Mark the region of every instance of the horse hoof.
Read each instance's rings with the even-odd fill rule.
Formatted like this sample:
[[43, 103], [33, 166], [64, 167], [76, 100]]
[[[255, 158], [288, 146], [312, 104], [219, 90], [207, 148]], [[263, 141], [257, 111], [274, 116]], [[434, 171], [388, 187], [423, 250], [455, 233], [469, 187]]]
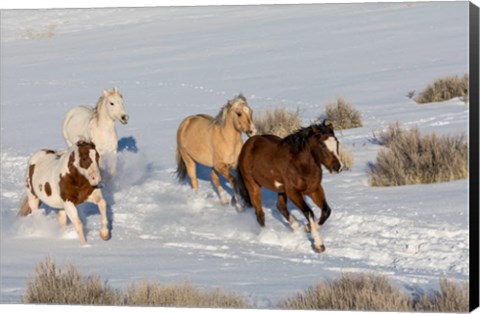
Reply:
[[315, 251], [320, 253], [325, 251], [325, 247], [322, 243], [322, 245], [315, 245], [314, 248]]
[[106, 241], [110, 239], [110, 234], [107, 230], [105, 233], [105, 231], [101, 232], [103, 231], [100, 231], [100, 237], [104, 240]]

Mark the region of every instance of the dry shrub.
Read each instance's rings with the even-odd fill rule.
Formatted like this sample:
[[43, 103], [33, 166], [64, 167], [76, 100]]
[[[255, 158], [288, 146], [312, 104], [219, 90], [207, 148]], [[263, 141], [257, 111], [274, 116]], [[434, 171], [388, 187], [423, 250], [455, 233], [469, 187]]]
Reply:
[[469, 75], [465, 74], [463, 77], [459, 77], [458, 75], [446, 77], [438, 79], [432, 84], [427, 85], [424, 91], [419, 94], [415, 99], [416, 102], [420, 104], [445, 101], [457, 97], [462, 97], [466, 103], [468, 101], [469, 81]]
[[110, 304], [114, 304], [117, 296], [116, 291], [101, 281], [98, 276], [85, 277], [80, 274], [74, 266], [70, 265], [63, 269], [57, 268], [54, 262], [48, 258], [43, 262], [36, 266], [34, 278], [29, 280], [27, 284], [27, 288], [23, 300], [26, 303], [53, 304], [87, 304], [91, 305]]
[[461, 284], [445, 279], [440, 279], [440, 291], [434, 291], [429, 294], [422, 294], [415, 297], [407, 294], [391, 284], [385, 276], [360, 274], [361, 275], [344, 274], [341, 278], [330, 282], [323, 282], [290, 298], [284, 299], [280, 307], [284, 309], [315, 310], [381, 311], [396, 312], [438, 312], [442, 313], [451, 312], [469, 312], [469, 287], [467, 282]]
[[344, 274], [341, 278], [330, 282], [322, 282], [317, 285], [290, 298], [284, 300], [281, 306], [286, 309], [334, 310], [393, 311], [407, 311], [410, 309], [409, 298], [397, 288], [391, 285], [385, 276]]
[[374, 186], [395, 186], [413, 184], [424, 184], [451, 181], [468, 177], [468, 143], [465, 135], [449, 136], [439, 136], [434, 133], [425, 135], [421, 135], [417, 127], [408, 130], [404, 129], [398, 122], [389, 126], [387, 130], [377, 135], [377, 141], [387, 147], [380, 150], [374, 164], [370, 164], [369, 174], [370, 184]]
[[37, 40], [42, 39], [46, 39], [54, 37], [56, 35], [57, 25], [55, 24], [49, 24], [44, 30], [40, 31], [35, 31], [31, 29], [27, 30], [25, 37], [27, 39], [35, 39]]
[[336, 130], [348, 129], [353, 128], [362, 127], [363, 124], [362, 121], [361, 113], [351, 105], [351, 103], [346, 100], [342, 97], [338, 97], [335, 102], [328, 103], [325, 108], [325, 114], [320, 117], [319, 120], [327, 119], [333, 122], [333, 124]]
[[442, 313], [451, 312], [462, 312], [466, 313], [469, 312], [469, 288], [468, 283], [459, 284], [447, 279], [440, 279], [440, 291], [437, 291], [430, 295], [423, 294], [415, 303], [413, 308], [417, 311], [426, 312], [438, 312]]
[[98, 276], [85, 277], [78, 272], [74, 266], [70, 265], [62, 269], [57, 267], [48, 257], [44, 262], [39, 264], [36, 268], [34, 278], [28, 281], [26, 291], [23, 298], [24, 303], [55, 304], [118, 305], [138, 306], [185, 307], [232, 308], [243, 308], [248, 307], [241, 297], [234, 294], [226, 294], [222, 290], [204, 291], [193, 287], [186, 283], [182, 286], [166, 285], [161, 285], [157, 283], [145, 283], [133, 284], [124, 292], [116, 290], [100, 280]]
[[272, 134], [283, 138], [284, 137], [292, 133], [300, 128], [302, 123], [299, 114], [299, 110], [294, 111], [290, 111], [282, 107], [280, 108], [268, 109], [261, 114], [254, 114], [254, 124], [256, 128], [259, 135], [264, 134]]
[[229, 295], [218, 289], [206, 292], [193, 287], [188, 282], [181, 286], [177, 286], [173, 285], [169, 286], [161, 285], [157, 283], [150, 283], [142, 282], [139, 284], [132, 284], [123, 298], [122, 304], [133, 306], [140, 306], [144, 305], [149, 306], [176, 307], [189, 307], [212, 308], [245, 308], [247, 307], [243, 299], [239, 296], [233, 294]]
[[342, 163], [344, 167], [343, 170], [349, 170], [353, 167], [354, 161], [353, 157], [349, 151], [341, 146], [340, 146], [339, 150], [339, 154], [340, 160]]

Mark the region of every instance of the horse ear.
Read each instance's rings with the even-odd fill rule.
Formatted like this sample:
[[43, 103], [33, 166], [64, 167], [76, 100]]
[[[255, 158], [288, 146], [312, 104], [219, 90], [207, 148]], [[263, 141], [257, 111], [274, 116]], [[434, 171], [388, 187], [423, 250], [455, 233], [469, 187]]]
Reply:
[[106, 97], [108, 96], [108, 91], [106, 88], [103, 92], [103, 96]]
[[333, 122], [327, 119], [326, 118], [323, 122], [323, 125], [327, 127], [333, 131], [334, 129], [334, 127]]
[[117, 87], [116, 86], [113, 88], [113, 92], [117, 93], [118, 91]]

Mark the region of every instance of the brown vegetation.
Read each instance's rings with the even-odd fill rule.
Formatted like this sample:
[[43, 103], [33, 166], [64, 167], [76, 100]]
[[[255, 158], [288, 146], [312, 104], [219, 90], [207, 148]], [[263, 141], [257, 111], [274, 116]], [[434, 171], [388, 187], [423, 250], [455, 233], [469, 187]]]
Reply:
[[457, 76], [459, 75], [450, 76], [438, 79], [432, 84], [427, 85], [427, 86], [415, 99], [416, 102], [420, 104], [445, 101], [457, 97], [461, 97], [466, 102], [468, 102], [469, 84], [469, 76], [470, 75], [466, 74], [462, 77]]
[[409, 130], [404, 129], [398, 122], [389, 126], [387, 130], [375, 136], [378, 142], [386, 147], [379, 151], [375, 163], [370, 165], [369, 173], [370, 185], [375, 186], [394, 186], [414, 184], [424, 184], [451, 181], [468, 177], [468, 144], [465, 134], [453, 136], [449, 135], [439, 136], [434, 133], [422, 135], [416, 127]]
[[[36, 267], [34, 277], [28, 280], [27, 288], [23, 298], [24, 303], [49, 304], [67, 304], [131, 306], [186, 307], [215, 308], [244, 308], [253, 307], [246, 303], [241, 296], [234, 294], [228, 294], [219, 289], [206, 291], [193, 287], [188, 283], [181, 285], [163, 285], [156, 283], [141, 282], [132, 284], [124, 291], [114, 289], [96, 275], [87, 277], [80, 274], [74, 266], [70, 265], [64, 268], [59, 268], [47, 257], [44, 262]], [[387, 311], [468, 312], [469, 304], [469, 290], [468, 283], [459, 284], [445, 279], [440, 279], [440, 291], [434, 291], [429, 294], [422, 294], [414, 297], [406, 293], [399, 287], [392, 285], [386, 277], [372, 274], [353, 274], [349, 273], [343, 275], [338, 279], [327, 282], [321, 282], [315, 286], [283, 300], [279, 307], [285, 309]]]
[[354, 108], [352, 104], [342, 97], [338, 97], [335, 102], [328, 103], [325, 108], [325, 114], [320, 117], [319, 120], [327, 119], [333, 122], [334, 128], [338, 130], [348, 129], [362, 127], [363, 123], [361, 114], [358, 110]]
[[301, 128], [302, 123], [299, 114], [299, 110], [294, 111], [290, 111], [282, 107], [280, 108], [268, 109], [262, 113], [256, 113], [254, 116], [254, 123], [257, 130], [257, 134], [261, 135], [264, 134], [272, 134], [283, 138], [284, 137], [296, 131]]

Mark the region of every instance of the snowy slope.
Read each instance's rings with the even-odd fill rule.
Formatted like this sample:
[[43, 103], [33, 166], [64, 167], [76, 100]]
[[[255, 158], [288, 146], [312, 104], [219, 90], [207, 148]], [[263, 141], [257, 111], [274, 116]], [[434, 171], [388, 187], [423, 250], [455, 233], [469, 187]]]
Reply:
[[[145, 279], [176, 283], [187, 280], [200, 287], [219, 287], [239, 293], [260, 308], [275, 306], [281, 299], [322, 279], [336, 278], [343, 272], [372, 272], [389, 275], [395, 283], [410, 289], [426, 289], [436, 286], [440, 276], [468, 281], [468, 180], [437, 184], [387, 188], [372, 188], [367, 185], [366, 164], [374, 160], [379, 147], [370, 140], [373, 133], [398, 120], [407, 126], [418, 125], [422, 131], [444, 134], [468, 132], [468, 105], [457, 99], [439, 104], [417, 105], [405, 96], [411, 90], [420, 90], [438, 76], [467, 73], [468, 69], [468, 2], [442, 3], [269, 6], [25, 11], [2, 11], [1, 23], [1, 303], [18, 303], [24, 290], [26, 278], [33, 273], [34, 266], [48, 255], [60, 264], [73, 263], [85, 274], [96, 273], [113, 285], [120, 287], [135, 280]], [[328, 250], [322, 254], [313, 253], [305, 232], [292, 233], [275, 208], [275, 195], [267, 191], [263, 194], [267, 228], [260, 229], [251, 210], [239, 214], [231, 207], [221, 206], [204, 170], [201, 175], [200, 190], [197, 194], [174, 177], [176, 127], [185, 116], [196, 113], [216, 114], [221, 106], [238, 92], [243, 92], [254, 111], [280, 106], [300, 110], [305, 126], [319, 116], [327, 102], [343, 95], [363, 113], [364, 127], [338, 132], [338, 137], [356, 159], [354, 169], [337, 175], [326, 174], [323, 186], [334, 213], [320, 232]], [[94, 104], [103, 89], [117, 86], [122, 91], [131, 120], [127, 126], [116, 126], [120, 137], [136, 143], [137, 151], [124, 150], [119, 155], [119, 174], [103, 188], [112, 221], [112, 239], [106, 243], [98, 237], [100, 218], [96, 207], [86, 204], [80, 206], [89, 246], [80, 248], [73, 226], [61, 231], [57, 223], [55, 211], [48, 210], [24, 219], [15, 217], [22, 194], [27, 158], [40, 148], [64, 148], [61, 132], [62, 118], [68, 109], [79, 104]], [[292, 213], [302, 223], [306, 223], [300, 212], [293, 208]]]

